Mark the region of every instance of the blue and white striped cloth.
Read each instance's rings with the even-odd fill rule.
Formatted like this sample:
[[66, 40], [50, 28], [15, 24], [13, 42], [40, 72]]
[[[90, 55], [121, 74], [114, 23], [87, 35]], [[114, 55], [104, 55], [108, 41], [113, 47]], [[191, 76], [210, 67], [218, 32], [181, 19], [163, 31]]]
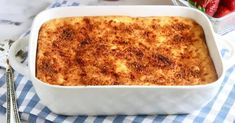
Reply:
[[[161, 122], [167, 123], [172, 122], [181, 123], [181, 122], [185, 123], [189, 123], [194, 122], [199, 123], [204, 122], [208, 123], [213, 122], [220, 123], [224, 122], [229, 123], [235, 123], [235, 65], [235, 61], [234, 64], [226, 71], [226, 75], [223, 81], [223, 83], [217, 95], [213, 98], [214, 99], [202, 108], [190, 114], [186, 115], [164, 115], [148, 116], [144, 115], [140, 116], [126, 116], [122, 115], [116, 116], [96, 116], [98, 117], [90, 116], [73, 116], [75, 117], [53, 114], [48, 108], [41, 104], [39, 99], [35, 92], [31, 82], [28, 78], [21, 75], [22, 74], [15, 73], [15, 79], [17, 98], [17, 102], [19, 107], [20, 115], [21, 119], [23, 119], [33, 123], [35, 122], [40, 123], [49, 123], [53, 122], [58, 123], [69, 123], [74, 122], [78, 123], [89, 122], [93, 122], [97, 123], [104, 122], [112, 122], [117, 123], [122, 122], [127, 123], [134, 122], [132, 123], [152, 122], [156, 123]], [[5, 75], [4, 70], [0, 70], [0, 113], [5, 113], [6, 103], [6, 92]], [[77, 6], [80, 4], [75, 0], [70, 1], [62, 0], [58, 0], [49, 7], [72, 6]], [[224, 47], [221, 50], [222, 55], [224, 56], [229, 53], [229, 50]], [[29, 35], [27, 33], [23, 35]]]

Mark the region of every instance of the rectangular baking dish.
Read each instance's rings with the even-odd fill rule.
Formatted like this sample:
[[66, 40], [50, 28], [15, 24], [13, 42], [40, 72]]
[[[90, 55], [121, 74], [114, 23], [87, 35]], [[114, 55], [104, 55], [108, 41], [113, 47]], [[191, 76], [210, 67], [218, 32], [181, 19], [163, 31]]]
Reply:
[[[29, 59], [27, 70], [25, 66], [21, 66], [12, 58], [14, 53], [24, 45], [28, 45], [26, 42], [14, 43], [10, 51], [10, 62], [17, 71], [30, 77], [34, 87], [42, 103], [55, 113], [67, 115], [106, 115], [125, 114], [129, 115], [144, 114], [168, 114], [189, 113], [201, 107], [213, 98], [217, 92], [221, 84], [224, 75], [225, 69], [223, 66], [221, 57], [215, 39], [212, 26], [209, 20], [204, 14], [197, 10], [189, 8], [176, 6], [82, 6], [78, 7], [58, 8], [46, 10], [37, 15], [33, 23], [29, 43]], [[35, 76], [36, 62], [36, 56], [38, 35], [41, 25], [45, 22], [51, 19], [63, 17], [86, 16], [107, 16], [110, 15], [116, 15], [141, 17], [145, 16], [179, 16], [191, 18], [202, 26], [205, 34], [207, 45], [218, 75], [218, 80], [209, 84], [204, 85], [186, 86], [64, 86], [50, 85], [39, 80]]]

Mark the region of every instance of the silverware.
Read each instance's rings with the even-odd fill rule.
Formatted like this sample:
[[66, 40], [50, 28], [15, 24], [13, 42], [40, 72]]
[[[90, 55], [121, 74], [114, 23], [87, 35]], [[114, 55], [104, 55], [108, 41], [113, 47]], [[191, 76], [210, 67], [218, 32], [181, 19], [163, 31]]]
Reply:
[[[7, 62], [6, 71], [6, 75], [7, 91], [7, 123], [21, 123], [20, 121], [17, 105], [16, 99], [15, 88], [15, 84], [13, 80], [13, 70], [9, 63], [8, 59]], [[11, 114], [12, 110], [14, 115], [12, 117]], [[10, 120], [15, 119], [12, 121]]]
[[7, 108], [6, 112], [7, 116], [6, 115], [7, 119], [7, 123], [10, 123], [11, 119], [11, 107], [12, 109], [11, 101], [11, 97], [10, 99], [11, 95], [10, 97], [11, 93], [10, 92], [11, 88], [10, 90], [11, 85], [9, 81], [8, 83], [9, 79], [8, 78], [8, 73], [10, 73], [10, 69], [7, 68], [6, 70], [6, 74], [7, 78], [6, 76], [7, 91]]
[[1, 55], [0, 68], [4, 69], [5, 67], [6, 71], [6, 80], [5, 80], [7, 87], [7, 107], [6, 112], [7, 123], [20, 123], [20, 120], [17, 106], [16, 97], [15, 88], [15, 84], [13, 78], [14, 78], [13, 74], [13, 70], [9, 63], [8, 58], [8, 51], [10, 47], [13, 42], [12, 40], [5, 40], [0, 42], [0, 51]]

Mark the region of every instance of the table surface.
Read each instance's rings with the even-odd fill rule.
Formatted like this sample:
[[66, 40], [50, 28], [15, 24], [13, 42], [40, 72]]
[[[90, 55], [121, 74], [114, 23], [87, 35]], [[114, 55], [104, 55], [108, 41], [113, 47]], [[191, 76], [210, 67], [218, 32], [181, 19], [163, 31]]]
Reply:
[[[47, 6], [48, 6], [51, 1], [52, 0], [31, 0], [35, 2], [31, 2], [25, 2], [28, 0], [22, 0], [21, 3], [15, 3], [16, 1], [18, 0], [2, 0], [0, 3], [0, 10], [3, 8], [15, 8], [15, 7], [17, 4], [21, 6], [21, 7], [16, 8], [15, 11], [18, 11], [18, 16], [19, 14], [19, 9], [23, 10], [25, 13], [25, 10], [29, 10], [29, 9], [33, 12], [36, 13], [42, 10]], [[20, 27], [5, 26], [5, 25], [0, 24], [0, 40], [3, 40], [8, 38], [12, 39], [16, 39], [21, 34], [28, 28], [30, 27], [31, 21], [32, 20], [25, 20], [21, 18], [19, 18], [19, 20], [23, 20], [24, 24]], [[133, 4], [158, 4], [162, 5], [163, 4], [167, 5], [172, 4], [170, 0], [128, 0], [110, 1], [101, 1], [99, 0], [99, 3], [97, 4], [112, 5]], [[235, 31], [234, 31], [222, 36], [226, 39], [235, 42]], [[4, 114], [0, 114], [0, 123], [5, 123], [6, 121], [6, 117]], [[22, 16], [29, 16], [30, 14], [30, 13], [26, 13], [26, 14], [22, 12], [21, 15]], [[12, 30], [12, 29], [16, 30], [14, 32], [8, 31], [6, 30]], [[9, 6], [10, 5], [9, 4], [9, 3], [13, 3], [15, 4]], [[22, 123], [27, 123], [26, 121], [22, 121]], [[14, 13], [13, 9], [11, 9], [12, 13]], [[31, 9], [33, 8], [36, 7], [33, 11]], [[3, 4], [8, 5], [8, 6], [3, 6], [5, 5]], [[10, 11], [5, 11], [6, 13]], [[0, 16], [2, 14], [0, 11]], [[35, 3], [36, 2], [39, 4], [35, 4]], [[34, 6], [33, 4], [31, 3], [34, 3]], [[31, 12], [31, 16], [32, 16], [32, 14]], [[87, 1], [89, 0], [85, 0]]]

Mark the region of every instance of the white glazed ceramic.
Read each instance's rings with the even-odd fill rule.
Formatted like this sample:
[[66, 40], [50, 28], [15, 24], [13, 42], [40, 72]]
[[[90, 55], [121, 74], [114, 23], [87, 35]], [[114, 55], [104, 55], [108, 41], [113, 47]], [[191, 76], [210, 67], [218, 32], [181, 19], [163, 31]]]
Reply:
[[[36, 17], [33, 23], [29, 43], [29, 52], [28, 67], [18, 63], [15, 58], [15, 53], [20, 49], [27, 45], [27, 41], [16, 41], [12, 46], [10, 50], [10, 62], [15, 70], [25, 75], [29, 76], [33, 83], [33, 85], [42, 103], [55, 113], [67, 115], [84, 115], [125, 114], [131, 115], [140, 114], [166, 114], [189, 113], [201, 107], [213, 98], [217, 92], [221, 84], [226, 68], [223, 66], [221, 56], [218, 49], [211, 23], [204, 14], [197, 10], [184, 7], [170, 6], [83, 6], [79, 7], [74, 7], [50, 9], [42, 12]], [[217, 72], [219, 79], [212, 83], [206, 85], [186, 86], [59, 86], [46, 84], [35, 77], [35, 67], [38, 33], [41, 26], [44, 22], [54, 18], [77, 16], [103, 16], [105, 15], [117, 15], [140, 16], [181, 16], [191, 18], [198, 22], [203, 27], [206, 38], [206, 42]], [[228, 65], [232, 58], [226, 63]], [[233, 46], [229, 44], [228, 46]]]

